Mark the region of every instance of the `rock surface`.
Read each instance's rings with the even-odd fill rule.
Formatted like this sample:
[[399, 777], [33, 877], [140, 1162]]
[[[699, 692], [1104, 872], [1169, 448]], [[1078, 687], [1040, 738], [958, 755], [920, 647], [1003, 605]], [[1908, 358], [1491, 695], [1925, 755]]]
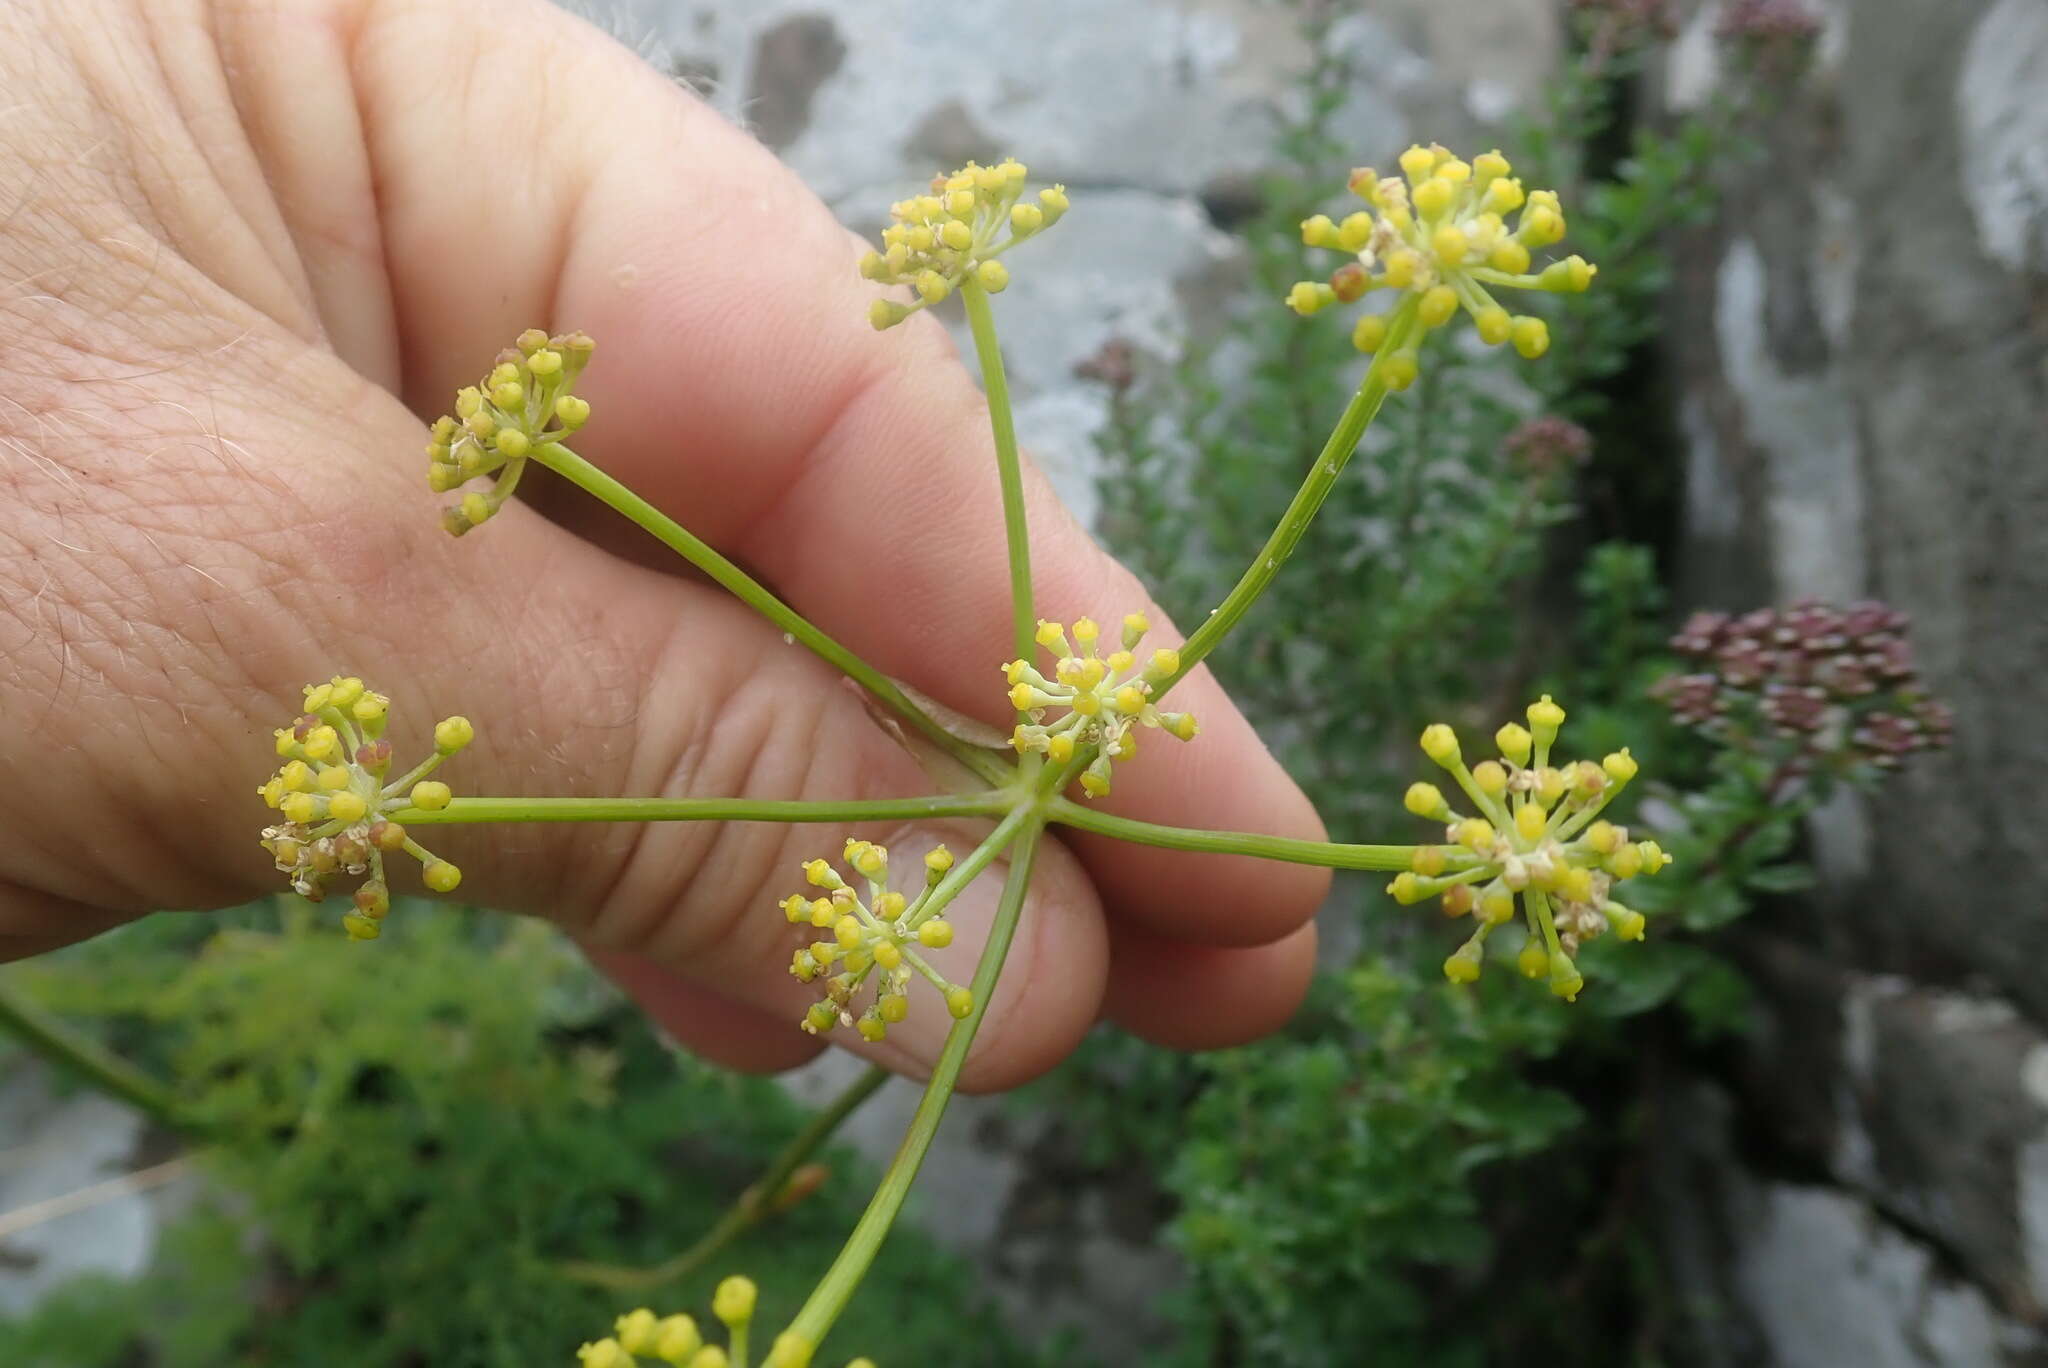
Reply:
[[[2048, 858], [2048, 731], [2037, 725], [2048, 640], [2048, 190], [2048, 3], [2038, 0], [1809, 2], [1825, 21], [1811, 67], [1770, 123], [1761, 164], [1732, 184], [1720, 229], [1688, 245], [1671, 334], [1688, 468], [1684, 599], [1697, 606], [1743, 607], [1805, 595], [1882, 598], [1911, 613], [1924, 673], [1958, 715], [1955, 749], [1917, 764], [1875, 804], [1837, 802], [1811, 832], [1828, 893], [1790, 929], [1744, 933], [1769, 999], [1771, 1026], [1742, 1071], [1732, 1124], [1756, 1178], [1702, 1179], [1719, 1211], [1719, 1256], [1696, 1261], [1696, 1290], [1743, 1310], [1755, 1339], [1707, 1357], [1724, 1363], [1989, 1365], [2047, 1362], [2042, 1267], [2048, 1244], [2048, 1112], [2044, 1112]], [[1717, 89], [1711, 32], [1724, 8], [1697, 4], [1660, 84], [1667, 105], [1697, 105]]]

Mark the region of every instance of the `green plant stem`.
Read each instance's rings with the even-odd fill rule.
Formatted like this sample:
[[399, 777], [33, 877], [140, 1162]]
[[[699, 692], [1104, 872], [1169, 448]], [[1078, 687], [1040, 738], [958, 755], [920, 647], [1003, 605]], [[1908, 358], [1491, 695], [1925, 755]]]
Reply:
[[981, 369], [996, 453], [1008, 555], [1013, 613], [1013, 647], [1016, 658], [1030, 660], [1034, 653], [1036, 625], [1028, 534], [1019, 456], [1005, 371], [987, 292], [971, 276], [959, 287]]
[[[1045, 817], [1034, 807], [1020, 808], [1014, 852], [985, 947], [972, 980], [973, 1010], [951, 1029], [904, 1140], [845, 1246], [789, 1327], [810, 1344], [819, 1346], [873, 1262], [906, 1197], [934, 1137], [978, 1029], [984, 1019], [1016, 929]], [[993, 842], [1011, 825], [1007, 822], [988, 838]]]
[[1212, 651], [1265, 591], [1304, 535], [1388, 395], [1386, 373], [1389, 360], [1405, 347], [1417, 323], [1414, 297], [1401, 303], [1390, 317], [1387, 335], [1337, 424], [1280, 521], [1233, 589], [1180, 649], [1180, 669], [1157, 685], [1154, 697], [1162, 696]]
[[184, 1115], [167, 1087], [49, 1015], [22, 996], [0, 984], [0, 1027], [41, 1057], [105, 1093], [130, 1104], [164, 1126], [188, 1135], [200, 1135], [201, 1128]]
[[1001, 784], [1009, 768], [999, 759], [955, 737], [890, 680], [812, 623], [725, 557], [594, 464], [560, 443], [544, 443], [535, 449], [533, 458], [622, 514], [904, 718], [937, 745], [987, 781]]
[[502, 822], [733, 821], [820, 823], [1002, 816], [1016, 807], [1016, 797], [999, 789], [983, 793], [872, 800], [826, 801], [727, 799], [458, 797], [438, 811], [409, 807], [388, 814], [404, 827]]
[[1185, 851], [1245, 855], [1285, 862], [1351, 870], [1401, 871], [1410, 869], [1415, 845], [1375, 845], [1320, 842], [1256, 834], [1165, 826], [1107, 814], [1065, 797], [1057, 797], [1050, 804], [1050, 820], [1087, 831], [1134, 843]]
[[791, 1177], [848, 1118], [892, 1076], [887, 1069], [872, 1066], [813, 1117], [776, 1157], [760, 1180], [743, 1192], [713, 1227], [681, 1253], [661, 1263], [645, 1267], [628, 1267], [598, 1263], [566, 1262], [555, 1266], [558, 1274], [571, 1280], [619, 1291], [643, 1291], [685, 1279], [698, 1272], [735, 1239], [767, 1217]]

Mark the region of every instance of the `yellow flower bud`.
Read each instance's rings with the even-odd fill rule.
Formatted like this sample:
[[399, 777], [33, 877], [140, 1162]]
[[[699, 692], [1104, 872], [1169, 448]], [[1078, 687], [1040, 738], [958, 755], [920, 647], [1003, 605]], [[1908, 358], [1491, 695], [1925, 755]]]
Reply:
[[1326, 284], [1312, 281], [1299, 281], [1291, 288], [1285, 300], [1288, 306], [1301, 316], [1311, 316], [1335, 301], [1336, 297], [1333, 289]]
[[1436, 786], [1425, 782], [1418, 782], [1410, 785], [1404, 796], [1404, 805], [1409, 812], [1419, 817], [1434, 820], [1448, 820], [1449, 810], [1441, 792]]
[[1479, 896], [1479, 918], [1490, 925], [1502, 925], [1514, 917], [1515, 904], [1514, 895], [1503, 887], [1493, 886]]
[[1402, 872], [1391, 881], [1386, 890], [1395, 900], [1403, 905], [1412, 905], [1428, 895], [1413, 872]]
[[1526, 359], [1538, 359], [1548, 351], [1550, 343], [1547, 325], [1541, 318], [1527, 315], [1512, 319], [1510, 338], [1517, 352]]
[[756, 1285], [749, 1279], [741, 1276], [731, 1276], [718, 1283], [713, 1298], [713, 1311], [719, 1320], [729, 1327], [736, 1328], [751, 1321], [756, 1305], [758, 1293]]
[[1446, 866], [1446, 853], [1442, 847], [1431, 845], [1417, 846], [1410, 860], [1410, 868], [1414, 873], [1426, 877], [1434, 877], [1443, 873]]
[[1044, 213], [1038, 206], [1029, 204], [1018, 204], [1010, 210], [1010, 220], [1013, 233], [1020, 236], [1028, 235], [1037, 231], [1043, 226], [1045, 219]]
[[653, 1354], [657, 1330], [657, 1318], [651, 1310], [643, 1307], [619, 1317], [615, 1323], [615, 1333], [622, 1348], [632, 1354]]
[[1455, 291], [1448, 286], [1439, 285], [1431, 288], [1423, 294], [1418, 306], [1418, 316], [1424, 327], [1433, 329], [1445, 325], [1458, 311], [1458, 299]]
[[1361, 211], [1347, 215], [1337, 229], [1337, 244], [1340, 249], [1351, 252], [1359, 252], [1371, 241], [1374, 230], [1374, 222], [1370, 214]]
[[1541, 943], [1533, 937], [1525, 943], [1517, 959], [1518, 970], [1526, 977], [1532, 979], [1543, 977], [1549, 970], [1549, 955]]
[[1532, 741], [1530, 733], [1517, 724], [1511, 722], [1502, 726], [1495, 734], [1495, 741], [1505, 759], [1518, 767], [1526, 765], [1530, 757]]
[[1639, 767], [1628, 748], [1624, 747], [1619, 751], [1608, 754], [1600, 764], [1604, 773], [1618, 785], [1625, 784], [1634, 778], [1639, 771]]
[[423, 780], [414, 785], [409, 795], [412, 805], [427, 811], [438, 811], [446, 808], [452, 800], [452, 791], [446, 783], [433, 780]]
[[885, 299], [876, 299], [869, 305], [869, 321], [874, 330], [881, 331], [894, 326], [902, 321], [911, 311], [908, 307], [897, 302]]
[[1475, 327], [1482, 341], [1490, 346], [1507, 341], [1511, 335], [1512, 323], [1507, 311], [1497, 305], [1490, 305], [1481, 309], [1475, 316]]
[[1548, 816], [1544, 809], [1534, 803], [1528, 803], [1517, 809], [1514, 815], [1514, 821], [1517, 833], [1525, 842], [1534, 842], [1542, 836], [1546, 827]]
[[950, 282], [936, 270], [927, 269], [919, 273], [915, 283], [915, 288], [922, 299], [928, 303], [936, 303], [942, 301], [951, 293], [952, 287]]
[[988, 260], [980, 263], [976, 269], [976, 280], [983, 289], [990, 293], [998, 293], [1005, 289], [1009, 281], [1009, 274], [1004, 264], [998, 260]]
[[1337, 245], [1337, 228], [1329, 215], [1320, 213], [1303, 220], [1300, 226], [1302, 243], [1311, 247], [1333, 247]]
[[1354, 327], [1351, 338], [1353, 346], [1360, 352], [1369, 354], [1377, 351], [1384, 341], [1388, 330], [1384, 317], [1377, 314], [1365, 314], [1360, 317]]
[[1433, 176], [1415, 186], [1411, 197], [1415, 210], [1426, 219], [1440, 218], [1450, 208], [1456, 196], [1456, 187], [1451, 181], [1440, 176]]
[[474, 725], [466, 718], [458, 715], [443, 720], [436, 725], [434, 735], [436, 750], [443, 755], [452, 754], [464, 748], [475, 739]]
[[680, 1365], [701, 1346], [701, 1337], [693, 1317], [678, 1314], [663, 1318], [658, 1326], [653, 1353], [670, 1364]]
[[1436, 150], [1412, 144], [1398, 159], [1403, 173], [1412, 184], [1428, 176], [1437, 164], [1439, 158]]
[[955, 986], [946, 991], [945, 998], [949, 1014], [956, 1019], [963, 1019], [972, 1014], [975, 1005], [973, 992], [966, 986]]
[[422, 878], [427, 887], [433, 891], [441, 893], [451, 892], [460, 884], [462, 876], [460, 869], [450, 861], [435, 859], [423, 868]]
[[585, 1343], [577, 1351], [580, 1368], [634, 1368], [634, 1358], [614, 1339], [608, 1337], [593, 1343]]
[[1469, 240], [1463, 230], [1453, 225], [1446, 224], [1437, 228], [1431, 238], [1432, 250], [1440, 262], [1447, 266], [1456, 266], [1462, 263], [1469, 249]]
[[1457, 763], [1460, 756], [1459, 744], [1455, 733], [1446, 725], [1439, 723], [1426, 727], [1420, 736], [1420, 746], [1430, 759], [1447, 768]]
[[328, 817], [350, 823], [358, 821], [367, 814], [368, 806], [365, 800], [358, 794], [352, 791], [335, 792], [329, 800]]
[[1603, 910], [1609, 924], [1619, 939], [1626, 941], [1640, 941], [1645, 938], [1646, 920], [1642, 914], [1619, 903], [1609, 902]]
[[1572, 1002], [1584, 985], [1584, 981], [1571, 958], [1560, 951], [1550, 955], [1548, 965], [1551, 993]]
[[954, 933], [951, 924], [943, 919], [934, 919], [919, 925], [916, 937], [923, 946], [934, 949], [944, 949], [952, 943]]
[[1480, 975], [1483, 952], [1482, 944], [1475, 940], [1469, 940], [1444, 961], [1443, 969], [1448, 980], [1457, 984], [1468, 984], [1477, 980]]

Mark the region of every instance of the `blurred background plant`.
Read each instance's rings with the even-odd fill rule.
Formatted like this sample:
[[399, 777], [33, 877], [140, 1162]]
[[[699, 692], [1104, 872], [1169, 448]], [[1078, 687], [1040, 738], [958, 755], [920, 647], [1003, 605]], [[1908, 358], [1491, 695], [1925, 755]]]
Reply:
[[[676, 1054], [547, 926], [422, 906], [396, 918], [374, 954], [349, 953], [305, 905], [282, 900], [219, 920], [163, 915], [4, 973], [4, 986], [85, 1029], [170, 1085], [185, 1118], [214, 1140], [198, 1153], [202, 1192], [169, 1226], [145, 1276], [79, 1279], [0, 1331], [0, 1361], [18, 1368], [214, 1368], [242, 1364], [524, 1368], [567, 1361], [577, 1333], [647, 1300], [702, 1310], [719, 1276], [742, 1267], [760, 1283], [764, 1315], [787, 1316], [822, 1273], [865, 1202], [874, 1174], [845, 1150], [833, 1150], [782, 1194], [785, 1206], [706, 1266], [660, 1289], [614, 1292], [561, 1276], [564, 1261], [656, 1264], [694, 1242], [805, 1122], [805, 1112], [771, 1082], [729, 1075]], [[982, 1302], [968, 1270], [907, 1229], [846, 1316], [848, 1340], [892, 1344], [906, 1361], [941, 1361]], [[1020, 1368], [1042, 1361], [1031, 1347], [996, 1341], [977, 1362]]]

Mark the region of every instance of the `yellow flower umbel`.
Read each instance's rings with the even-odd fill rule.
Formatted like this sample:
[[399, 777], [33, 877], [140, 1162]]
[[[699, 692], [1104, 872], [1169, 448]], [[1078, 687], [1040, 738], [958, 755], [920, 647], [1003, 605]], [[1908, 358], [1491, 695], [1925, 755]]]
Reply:
[[[728, 1347], [706, 1343], [696, 1322], [686, 1314], [658, 1317], [646, 1307], [618, 1317], [613, 1336], [582, 1345], [577, 1352], [578, 1368], [636, 1368], [643, 1360], [683, 1368], [747, 1368], [749, 1333], [758, 1302], [758, 1289], [751, 1279], [734, 1275], [721, 1281], [713, 1294], [713, 1313], [728, 1329]], [[811, 1368], [816, 1347], [801, 1335], [786, 1331], [775, 1338], [759, 1368]], [[875, 1368], [866, 1357], [854, 1359], [846, 1368]]]
[[454, 413], [435, 420], [428, 445], [430, 488], [445, 493], [483, 476], [496, 476], [489, 489], [469, 491], [442, 515], [444, 528], [457, 537], [487, 520], [512, 496], [528, 459], [541, 447], [578, 430], [589, 419], [590, 405], [571, 389], [593, 353], [594, 341], [580, 332], [551, 337], [536, 328], [520, 333], [515, 347], [501, 352], [492, 370], [477, 384], [458, 391]]
[[1034, 202], [1021, 199], [1028, 170], [1012, 158], [987, 168], [971, 162], [959, 171], [934, 177], [929, 192], [898, 202], [890, 208], [894, 222], [882, 232], [883, 252], [868, 251], [860, 263], [861, 275], [878, 283], [910, 285], [918, 297], [912, 305], [879, 298], [870, 307], [870, 321], [877, 330], [889, 328], [921, 309], [947, 298], [971, 273], [978, 286], [994, 294], [1008, 284], [1008, 269], [997, 259], [1017, 243], [1053, 225], [1070, 207], [1063, 185], [1039, 190]]
[[297, 893], [315, 902], [324, 898], [328, 885], [340, 876], [367, 877], [354, 893], [354, 909], [342, 918], [350, 939], [374, 940], [390, 907], [384, 856], [403, 851], [422, 862], [424, 883], [436, 892], [450, 892], [460, 883], [461, 870], [427, 851], [386, 814], [410, 806], [433, 810], [446, 807], [453, 797], [447, 785], [426, 776], [475, 738], [472, 724], [460, 715], [440, 721], [434, 730], [435, 754], [393, 780], [388, 778], [393, 748], [383, 737], [388, 718], [389, 698], [367, 689], [360, 678], [338, 676], [327, 683], [305, 687], [305, 711], [289, 727], [274, 732], [281, 767], [256, 791], [285, 820], [264, 830], [261, 840]]
[[1078, 619], [1069, 630], [1058, 623], [1040, 620], [1035, 640], [1057, 658], [1053, 677], [1048, 679], [1024, 659], [1013, 660], [1003, 668], [1013, 706], [1028, 719], [1015, 726], [1011, 742], [1017, 751], [1043, 753], [1054, 765], [1066, 764], [1082, 746], [1094, 745], [1100, 749], [1079, 778], [1085, 794], [1097, 798], [1110, 792], [1112, 762], [1136, 754], [1136, 726], [1156, 728], [1186, 742], [1199, 731], [1192, 713], [1160, 711], [1151, 701], [1155, 686], [1180, 671], [1179, 653], [1169, 648], [1155, 649], [1141, 666], [1134, 652], [1150, 628], [1144, 615], [1132, 614], [1124, 618], [1119, 647], [1106, 657], [1097, 654], [1101, 628], [1091, 618]]
[[1528, 978], [1547, 977], [1553, 993], [1573, 1000], [1584, 983], [1571, 957], [1581, 942], [1611, 930], [1622, 940], [1642, 940], [1646, 919], [1611, 896], [1615, 885], [1639, 874], [1656, 874], [1670, 859], [1655, 840], [1631, 841], [1626, 829], [1598, 818], [1601, 812], [1638, 771], [1627, 748], [1601, 760], [1553, 764], [1550, 751], [1565, 713], [1547, 694], [1527, 709], [1528, 728], [1509, 722], [1494, 735], [1500, 754], [1467, 768], [1456, 735], [1445, 724], [1432, 725], [1421, 734], [1421, 749], [1451, 774], [1478, 812], [1466, 817], [1451, 808], [1435, 785], [1419, 782], [1408, 789], [1404, 805], [1417, 816], [1445, 823], [1445, 845], [1418, 846], [1411, 870], [1397, 876], [1387, 890], [1404, 905], [1441, 895], [1447, 916], [1472, 916], [1479, 924], [1468, 940], [1444, 962], [1445, 974], [1454, 982], [1469, 983], [1479, 976], [1487, 937], [1514, 918], [1518, 899], [1529, 931], [1517, 965]]
[[1525, 191], [1500, 152], [1488, 152], [1468, 163], [1435, 145], [1412, 147], [1399, 158], [1404, 177], [1381, 177], [1369, 167], [1352, 171], [1348, 187], [1371, 207], [1335, 220], [1321, 213], [1302, 222], [1303, 243], [1351, 255], [1325, 282], [1303, 280], [1294, 285], [1285, 302], [1304, 316], [1384, 287], [1400, 292], [1396, 305], [1385, 314], [1365, 314], [1354, 327], [1353, 345], [1371, 354], [1392, 345], [1384, 374], [1390, 389], [1405, 389], [1417, 376], [1417, 352], [1424, 336], [1465, 311], [1487, 345], [1511, 342], [1523, 358], [1539, 358], [1550, 346], [1547, 325], [1535, 315], [1510, 315], [1487, 287], [1574, 292], [1587, 289], [1597, 269], [1576, 254], [1532, 273], [1531, 253], [1562, 240], [1566, 224], [1554, 191]]
[[[852, 1026], [866, 1041], [884, 1040], [889, 1026], [906, 1019], [909, 986], [913, 973], [922, 976], [941, 993], [953, 1018], [965, 1018], [975, 1003], [970, 989], [950, 983], [918, 952], [950, 946], [954, 930], [931, 899], [955, 861], [943, 845], [924, 857], [925, 885], [913, 901], [889, 888], [889, 854], [883, 846], [849, 837], [842, 858], [867, 886], [865, 899], [822, 857], [802, 866], [807, 881], [820, 895], [793, 894], [778, 904], [789, 921], [827, 932], [827, 937], [795, 951], [790, 972], [805, 984], [823, 977], [826, 996], [810, 1008], [800, 1023], [805, 1031], [821, 1035], [839, 1025]], [[872, 977], [876, 980], [872, 999], [856, 1018], [852, 1001]]]

